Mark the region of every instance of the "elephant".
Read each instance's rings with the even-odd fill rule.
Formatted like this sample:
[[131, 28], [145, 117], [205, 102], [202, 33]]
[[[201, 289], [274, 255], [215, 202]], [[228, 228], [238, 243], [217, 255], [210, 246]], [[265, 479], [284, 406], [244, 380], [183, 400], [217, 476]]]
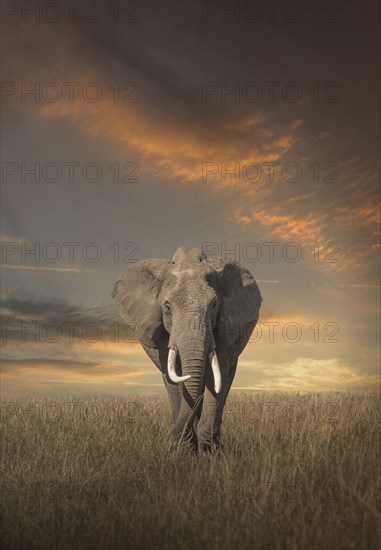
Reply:
[[194, 451], [208, 451], [221, 448], [220, 433], [223, 409], [236, 372], [238, 357], [244, 349], [257, 323], [262, 300], [260, 291], [251, 273], [237, 262], [208, 256], [200, 249], [179, 247], [171, 259], [147, 259], [128, 266], [115, 284], [112, 294], [121, 317], [134, 328], [136, 336], [148, 356], [161, 371], [168, 395], [172, 417], [172, 426], [169, 438], [170, 445], [188, 441]]

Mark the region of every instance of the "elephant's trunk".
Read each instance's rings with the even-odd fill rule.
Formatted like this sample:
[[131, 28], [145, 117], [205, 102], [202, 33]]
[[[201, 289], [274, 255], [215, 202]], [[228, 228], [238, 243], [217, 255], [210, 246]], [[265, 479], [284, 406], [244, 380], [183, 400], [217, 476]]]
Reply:
[[174, 440], [187, 436], [190, 427], [193, 423], [194, 418], [200, 404], [203, 391], [206, 356], [206, 352], [196, 358], [193, 350], [191, 356], [187, 358], [186, 353], [180, 353], [183, 374], [191, 377], [183, 382], [183, 392], [180, 410], [175, 426], [173, 427], [172, 434]]
[[[187, 380], [192, 377], [189, 375], [185, 376], [181, 376], [177, 375], [176, 370], [176, 363], [177, 357], [176, 353], [173, 349], [169, 349], [167, 367], [168, 376], [172, 382], [177, 383], [183, 382]], [[215, 351], [209, 353], [209, 359], [211, 364], [214, 381], [214, 387], [217, 394], [220, 392], [222, 384], [220, 368], [217, 355]]]
[[180, 357], [183, 377], [183, 392], [180, 410], [176, 423], [172, 431], [172, 439], [177, 440], [188, 435], [203, 394], [206, 359], [210, 351], [211, 341], [210, 334], [205, 327], [197, 330], [188, 330], [186, 334], [186, 341], [182, 340], [175, 343], [170, 343], [176, 350]]

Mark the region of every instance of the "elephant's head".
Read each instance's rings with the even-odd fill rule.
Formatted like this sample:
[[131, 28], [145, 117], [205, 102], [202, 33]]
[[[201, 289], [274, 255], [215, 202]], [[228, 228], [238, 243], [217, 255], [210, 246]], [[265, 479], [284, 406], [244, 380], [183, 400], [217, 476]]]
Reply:
[[200, 250], [180, 247], [171, 260], [157, 259], [143, 260], [125, 269], [115, 286], [113, 294], [121, 316], [134, 327], [136, 335], [148, 353], [153, 348], [160, 351], [160, 362], [156, 365], [163, 370], [170, 383], [182, 383], [183, 387], [181, 408], [172, 435], [176, 439], [191, 420], [204, 389], [205, 369], [212, 368], [214, 378], [214, 391], [218, 394], [223, 383], [225, 365], [221, 363], [232, 348], [237, 349], [237, 357], [243, 349], [257, 321], [261, 298], [259, 290], [250, 272], [236, 263], [213, 258], [209, 259]]

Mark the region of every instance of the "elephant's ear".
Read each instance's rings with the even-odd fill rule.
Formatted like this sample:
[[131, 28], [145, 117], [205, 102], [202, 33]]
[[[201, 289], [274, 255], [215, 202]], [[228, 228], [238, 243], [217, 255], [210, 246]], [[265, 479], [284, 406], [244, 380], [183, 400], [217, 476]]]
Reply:
[[222, 301], [219, 314], [225, 341], [227, 347], [232, 346], [234, 344], [238, 346], [238, 354], [242, 351], [250, 337], [253, 330], [258, 320], [260, 307], [262, 300], [261, 294], [255, 280], [250, 271], [236, 262], [230, 261], [216, 260], [212, 259], [211, 263], [216, 270], [219, 276]]
[[121, 277], [115, 284], [112, 294], [119, 312], [126, 322], [134, 328], [134, 332], [139, 341], [146, 346], [153, 347], [158, 349], [167, 347], [168, 343], [168, 335], [163, 326], [161, 309], [157, 299], [160, 286], [163, 276], [169, 264], [169, 260], [157, 259], [150, 259], [138, 262], [126, 268], [121, 275]]

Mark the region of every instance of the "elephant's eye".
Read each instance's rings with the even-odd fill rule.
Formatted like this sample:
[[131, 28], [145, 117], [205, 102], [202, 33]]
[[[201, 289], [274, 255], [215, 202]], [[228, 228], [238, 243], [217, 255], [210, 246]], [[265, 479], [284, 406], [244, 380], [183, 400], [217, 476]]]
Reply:
[[169, 302], [166, 301], [164, 305], [164, 311], [168, 313], [172, 310], [171, 309]]

